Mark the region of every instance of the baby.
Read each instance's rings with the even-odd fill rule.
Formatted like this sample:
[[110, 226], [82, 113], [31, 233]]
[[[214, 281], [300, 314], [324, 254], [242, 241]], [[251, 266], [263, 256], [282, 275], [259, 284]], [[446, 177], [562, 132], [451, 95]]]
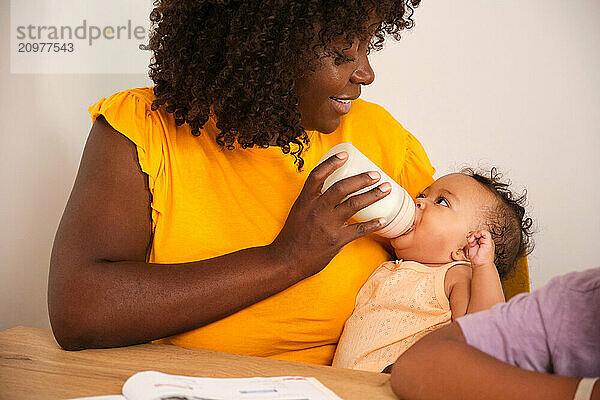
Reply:
[[532, 222], [530, 218], [526, 218], [524, 209], [525, 195], [515, 198], [508, 188], [508, 184], [500, 182], [501, 177], [493, 167], [489, 178], [467, 170], [440, 178], [416, 197], [416, 216], [413, 226], [403, 235], [390, 239], [398, 260], [385, 262], [376, 269], [358, 293], [354, 311], [346, 323], [333, 360], [333, 366], [380, 372], [395, 362], [400, 355], [423, 336], [465, 314], [488, 309], [497, 303], [505, 301], [500, 279], [512, 271], [519, 256], [527, 252]]

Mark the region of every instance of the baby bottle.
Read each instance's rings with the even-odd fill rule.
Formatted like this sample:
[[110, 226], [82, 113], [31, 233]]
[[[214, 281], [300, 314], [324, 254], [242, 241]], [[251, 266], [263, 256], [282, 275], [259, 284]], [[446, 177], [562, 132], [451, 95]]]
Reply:
[[410, 229], [414, 221], [415, 215], [415, 203], [406, 190], [397, 183], [349, 142], [339, 144], [331, 148], [320, 160], [319, 164], [333, 155], [345, 151], [348, 155], [346, 162], [332, 173], [325, 181], [322, 188], [323, 193], [332, 185], [342, 179], [369, 171], [377, 171], [381, 176], [380, 180], [371, 186], [361, 189], [351, 195], [355, 195], [368, 191], [386, 181], [391, 184], [391, 191], [387, 196], [360, 210], [352, 217], [355, 221], [362, 222], [381, 217], [385, 218], [387, 224], [376, 233], [382, 236], [390, 238], [397, 237]]

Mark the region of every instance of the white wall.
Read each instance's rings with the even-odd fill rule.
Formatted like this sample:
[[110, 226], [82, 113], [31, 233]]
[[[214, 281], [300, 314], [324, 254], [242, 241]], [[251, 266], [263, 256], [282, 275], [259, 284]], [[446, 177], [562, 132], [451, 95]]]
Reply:
[[85, 141], [91, 125], [86, 108], [102, 97], [124, 88], [148, 85], [150, 81], [145, 74], [132, 75], [35, 74], [10, 74], [10, 9], [8, 0], [0, 0], [0, 139], [0, 330], [19, 325], [49, 328], [46, 301], [48, 266], [53, 239], [74, 180]]
[[[600, 4], [595, 0], [580, 0], [568, 4], [559, 0], [499, 1], [486, 0], [458, 1], [425, 0], [415, 15], [417, 26], [398, 44], [388, 43], [385, 50], [372, 56], [377, 76], [376, 83], [365, 91], [365, 98], [382, 104], [421, 140], [440, 174], [456, 170], [463, 165], [496, 165], [521, 187], [528, 187], [532, 214], [538, 224], [537, 247], [530, 259], [534, 287], [539, 287], [554, 275], [598, 265], [593, 251], [600, 233], [600, 192], [596, 176], [600, 166], [600, 141], [596, 132], [600, 123], [600, 24]], [[52, 240], [73, 182], [90, 123], [86, 108], [101, 97], [125, 88], [150, 84], [145, 75], [10, 75], [9, 60], [9, 5], [7, 0], [1, 0], [0, 7], [0, 97], [0, 329], [21, 325], [49, 327], [46, 306], [47, 273]]]

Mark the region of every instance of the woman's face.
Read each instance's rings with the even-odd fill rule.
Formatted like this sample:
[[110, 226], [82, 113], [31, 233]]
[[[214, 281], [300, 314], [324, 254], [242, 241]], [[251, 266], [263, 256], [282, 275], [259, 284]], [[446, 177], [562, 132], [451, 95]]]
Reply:
[[314, 130], [324, 133], [331, 133], [339, 126], [342, 116], [350, 111], [351, 105], [350, 101], [359, 97], [361, 93], [361, 85], [370, 85], [374, 80], [374, 72], [369, 62], [367, 53], [369, 40], [363, 40], [355, 39], [349, 49], [346, 40], [341, 40], [337, 43], [333, 43], [348, 60], [336, 65], [334, 55], [321, 58], [315, 61], [314, 71], [309, 71], [295, 80], [295, 89], [299, 102], [298, 106], [301, 114], [301, 125], [306, 130]]

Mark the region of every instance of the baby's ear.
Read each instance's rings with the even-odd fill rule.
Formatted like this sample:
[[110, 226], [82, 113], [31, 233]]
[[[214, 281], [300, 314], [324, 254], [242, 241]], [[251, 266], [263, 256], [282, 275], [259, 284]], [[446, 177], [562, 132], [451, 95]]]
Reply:
[[453, 261], [470, 261], [470, 260], [468, 256], [468, 245], [467, 245], [461, 249], [456, 250], [451, 253], [451, 257]]

